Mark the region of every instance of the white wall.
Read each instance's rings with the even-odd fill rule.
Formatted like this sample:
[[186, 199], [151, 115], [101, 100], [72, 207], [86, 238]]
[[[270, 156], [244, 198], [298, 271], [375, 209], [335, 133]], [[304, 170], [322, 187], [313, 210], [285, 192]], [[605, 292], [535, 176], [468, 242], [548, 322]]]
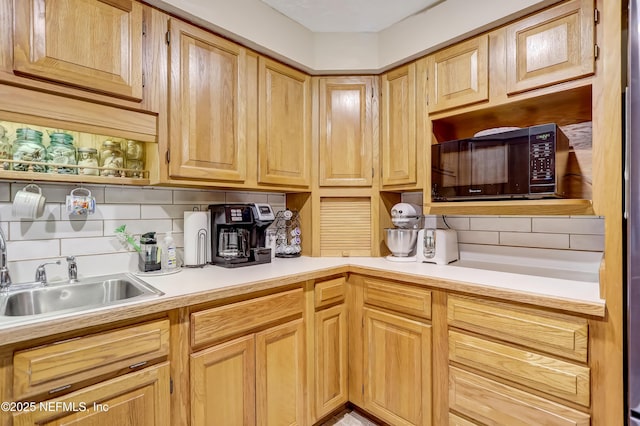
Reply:
[[543, 7], [558, 0], [447, 0], [432, 8], [398, 23], [378, 33], [314, 33], [258, 0], [148, 0], [151, 4], [208, 28], [257, 50], [313, 73], [328, 73], [358, 71], [381, 71], [407, 58], [419, 56], [467, 35]]

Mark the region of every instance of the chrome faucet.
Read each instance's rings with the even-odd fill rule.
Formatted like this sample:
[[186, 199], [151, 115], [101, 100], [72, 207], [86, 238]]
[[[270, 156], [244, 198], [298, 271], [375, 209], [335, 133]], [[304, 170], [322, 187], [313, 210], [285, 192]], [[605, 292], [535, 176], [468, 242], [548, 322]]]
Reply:
[[66, 259], [68, 263], [68, 273], [69, 283], [74, 283], [78, 282], [77, 273], [77, 264], [74, 256], [67, 256]]
[[35, 277], [35, 281], [39, 282], [43, 285], [47, 285], [47, 278], [46, 273], [45, 266], [51, 264], [55, 264], [60, 265], [62, 261], [58, 260], [54, 262], [49, 262], [41, 264], [37, 267]]
[[0, 291], [7, 290], [12, 283], [10, 275], [7, 264], [7, 259], [6, 240], [4, 234], [0, 228]]

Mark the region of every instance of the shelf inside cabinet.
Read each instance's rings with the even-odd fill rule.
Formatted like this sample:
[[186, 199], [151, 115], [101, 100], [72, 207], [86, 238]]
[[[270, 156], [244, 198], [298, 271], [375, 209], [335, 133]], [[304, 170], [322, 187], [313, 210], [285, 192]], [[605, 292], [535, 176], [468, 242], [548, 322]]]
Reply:
[[437, 142], [441, 142], [471, 137], [478, 132], [489, 128], [510, 126], [525, 127], [549, 123], [555, 123], [561, 126], [592, 121], [592, 90], [591, 85], [584, 85], [535, 97], [531, 97], [493, 106], [476, 107], [454, 112], [450, 111], [444, 114], [434, 114], [430, 116], [433, 127], [433, 134]]
[[40, 181], [53, 182], [76, 183], [111, 185], [127, 185], [146, 186], [150, 184], [150, 180], [146, 178], [136, 178], [126, 177], [104, 176], [78, 175], [69, 174], [47, 173], [41, 173], [25, 171], [14, 171], [0, 170], [0, 179], [6, 180], [27, 181]]
[[544, 200], [470, 201], [448, 202], [439, 202], [425, 203], [424, 210], [424, 214], [451, 215], [524, 215], [528, 216], [547, 215], [594, 215], [594, 210], [591, 200], [581, 199], [548, 199]]

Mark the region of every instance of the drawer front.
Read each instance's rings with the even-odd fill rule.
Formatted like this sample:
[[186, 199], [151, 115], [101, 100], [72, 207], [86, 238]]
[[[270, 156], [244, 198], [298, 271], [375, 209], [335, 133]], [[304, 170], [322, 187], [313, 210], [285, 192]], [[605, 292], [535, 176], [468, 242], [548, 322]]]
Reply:
[[46, 392], [53, 394], [66, 389], [74, 384], [153, 360], [167, 356], [169, 352], [169, 320], [161, 320], [44, 346], [38, 348], [16, 352], [14, 356], [14, 396], [16, 400]]
[[338, 303], [344, 301], [346, 290], [344, 277], [340, 277], [333, 279], [320, 282], [315, 284], [315, 307], [320, 308], [334, 303]]
[[[484, 424], [516, 426], [527, 426], [535, 424], [554, 426], [589, 426], [591, 416], [562, 405], [465, 371], [451, 366], [449, 372], [449, 399], [450, 409], [460, 413]], [[451, 415], [449, 425], [471, 425], [474, 423], [451, 421]]]
[[431, 291], [422, 288], [371, 278], [364, 278], [364, 302], [370, 305], [377, 306], [419, 317], [429, 319], [431, 316]]
[[503, 303], [490, 301], [482, 301], [456, 296], [448, 296], [448, 321], [449, 325], [525, 346], [586, 363], [588, 350], [588, 324], [586, 319], [565, 315], [542, 312], [532, 309], [516, 307]]
[[451, 331], [449, 331], [449, 357], [450, 361], [456, 362], [476, 369], [582, 405], [588, 407], [590, 403], [590, 368], [574, 364], [547, 356]]
[[191, 314], [191, 344], [195, 347], [223, 340], [252, 330], [263, 325], [269, 324], [295, 315], [301, 315], [303, 308], [303, 292], [302, 288], [235, 303], [202, 311]]

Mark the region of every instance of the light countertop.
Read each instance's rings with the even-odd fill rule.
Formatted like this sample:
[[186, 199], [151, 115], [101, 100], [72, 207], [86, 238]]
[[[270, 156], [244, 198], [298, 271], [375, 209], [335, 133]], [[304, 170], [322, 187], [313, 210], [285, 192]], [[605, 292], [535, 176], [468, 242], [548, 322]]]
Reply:
[[[37, 315], [3, 323], [0, 317], [0, 344], [7, 344], [73, 330], [161, 312], [168, 310], [297, 283], [303, 281], [346, 272], [369, 274], [431, 287], [541, 306], [594, 317], [604, 317], [605, 300], [600, 299], [597, 276], [598, 256], [593, 256], [584, 263], [582, 258], [574, 267], [574, 272], [560, 268], [545, 268], [551, 271], [506, 261], [499, 264], [503, 270], [492, 270], [492, 259], [463, 252], [461, 247], [461, 260], [448, 265], [438, 265], [413, 262], [405, 263], [388, 261], [384, 258], [338, 258], [324, 257], [276, 258], [271, 263], [235, 268], [227, 268], [211, 265], [200, 268], [183, 268], [177, 273], [165, 275], [137, 275], [142, 279], [163, 292], [163, 296], [72, 313], [52, 315]], [[527, 252], [527, 258], [532, 259], [531, 253]]]

